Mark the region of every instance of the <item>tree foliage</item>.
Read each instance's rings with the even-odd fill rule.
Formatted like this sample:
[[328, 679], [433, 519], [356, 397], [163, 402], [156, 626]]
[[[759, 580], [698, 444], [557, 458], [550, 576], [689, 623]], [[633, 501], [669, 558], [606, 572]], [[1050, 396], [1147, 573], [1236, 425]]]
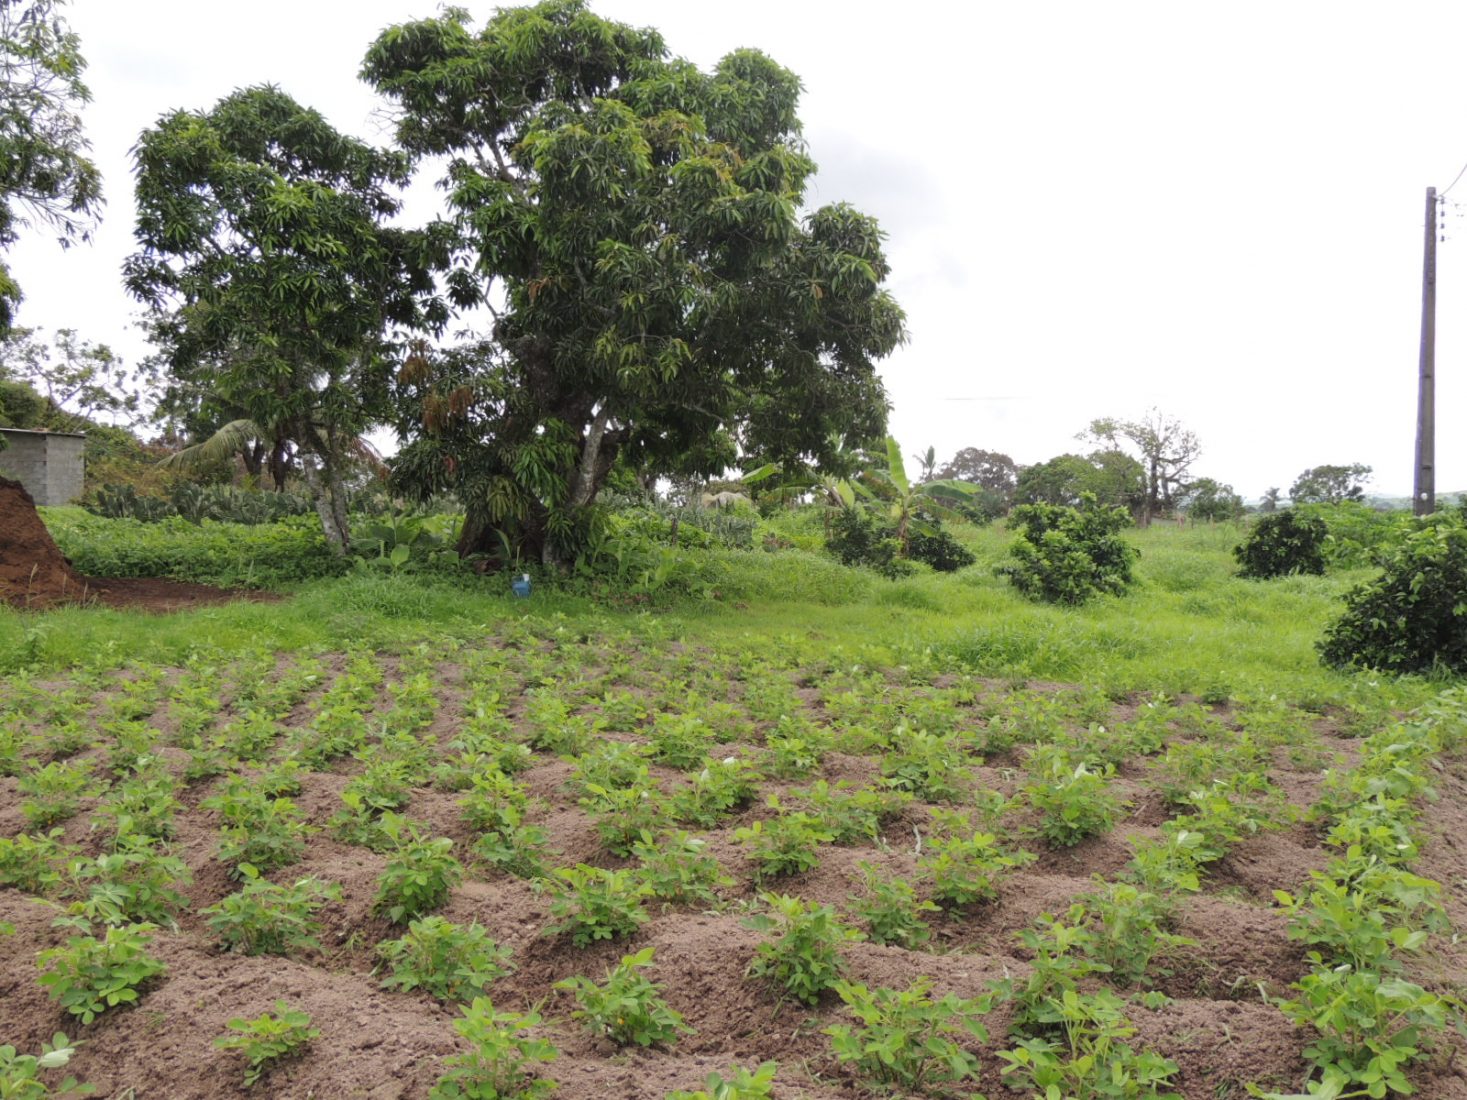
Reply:
[[461, 10], [387, 29], [368, 51], [362, 75], [396, 105], [398, 142], [410, 156], [447, 158], [446, 193], [460, 252], [446, 277], [459, 301], [484, 301], [497, 309], [492, 339], [437, 353], [424, 348], [403, 367], [402, 394], [414, 411], [398, 425], [406, 443], [395, 470], [400, 485], [422, 495], [452, 489], [468, 510], [460, 549], [488, 549], [503, 539], [547, 559], [570, 557], [586, 537], [592, 503], [619, 455], [644, 473], [718, 474], [736, 451], [790, 469], [822, 459], [832, 438], [867, 443], [884, 435], [885, 395], [874, 365], [903, 339], [903, 314], [882, 285], [889, 271], [876, 221], [841, 203], [798, 217], [813, 166], [799, 137], [797, 77], [755, 50], [731, 52], [709, 73], [669, 56], [659, 34], [598, 18], [579, 0], [549, 0], [531, 7], [501, 10], [476, 31]]
[[1044, 504], [1069, 507], [1077, 507], [1085, 495], [1090, 493], [1102, 505], [1138, 510], [1144, 495], [1144, 471], [1137, 461], [1119, 450], [1097, 451], [1089, 457], [1067, 454], [1019, 470], [1012, 500], [1019, 504]]
[[207, 112], [176, 111], [142, 134], [136, 152], [139, 251], [127, 261], [128, 288], [151, 308], [176, 383], [208, 383], [220, 396], [266, 443], [289, 439], [313, 460], [303, 465], [329, 541], [342, 553], [349, 542], [343, 474], [362, 432], [388, 415], [390, 328], [442, 325], [447, 309], [434, 295], [430, 264], [447, 254], [441, 232], [393, 228], [385, 223], [400, 207], [393, 188], [408, 179], [407, 159], [339, 134], [319, 114], [266, 85], [234, 92]]
[[1231, 485], [1221, 483], [1211, 478], [1199, 478], [1189, 484], [1179, 497], [1179, 502], [1193, 520], [1226, 522], [1240, 518], [1245, 510], [1241, 496], [1235, 492]]
[[1018, 466], [1011, 457], [1004, 453], [969, 447], [959, 451], [933, 475], [940, 479], [962, 480], [976, 484], [988, 491], [1002, 497], [1005, 503], [1013, 498], [1017, 484]]
[[1096, 419], [1082, 436], [1104, 444], [1109, 450], [1120, 451], [1128, 446], [1142, 467], [1143, 489], [1139, 520], [1144, 527], [1155, 517], [1171, 512], [1179, 492], [1186, 486], [1188, 470], [1202, 450], [1197, 437], [1174, 418], [1153, 407], [1138, 420]]
[[1364, 499], [1364, 483], [1372, 472], [1372, 467], [1362, 464], [1344, 465], [1323, 465], [1307, 469], [1300, 474], [1291, 487], [1289, 493], [1290, 500], [1296, 504], [1321, 503], [1331, 504], [1346, 501], [1359, 501]]
[[148, 369], [130, 370], [107, 345], [82, 341], [73, 329], [59, 329], [48, 342], [39, 330], [15, 328], [0, 338], [0, 386], [25, 387], [34, 395], [26, 404], [37, 406], [28, 423], [14, 420], [14, 426], [78, 432], [103, 421], [133, 426], [149, 418], [157, 398], [155, 378]]
[[[85, 66], [78, 38], [58, 12], [65, 0], [0, 0], [0, 250], [14, 243], [22, 229], [38, 222], [56, 231], [63, 245], [86, 237], [102, 201], [100, 172], [86, 154], [89, 147], [76, 110], [91, 98], [82, 76]], [[9, 329], [22, 294], [19, 285], [7, 267], [0, 262], [0, 335]]]

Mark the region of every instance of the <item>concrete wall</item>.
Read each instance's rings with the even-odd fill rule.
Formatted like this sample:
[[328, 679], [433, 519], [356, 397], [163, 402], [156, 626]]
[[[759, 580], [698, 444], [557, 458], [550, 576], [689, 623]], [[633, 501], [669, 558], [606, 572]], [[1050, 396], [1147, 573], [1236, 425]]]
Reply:
[[0, 474], [20, 481], [38, 505], [56, 505], [69, 503], [81, 496], [83, 485], [84, 461], [83, 455], [85, 438], [82, 434], [41, 432], [6, 428], [0, 428], [0, 432], [8, 446], [0, 452]]

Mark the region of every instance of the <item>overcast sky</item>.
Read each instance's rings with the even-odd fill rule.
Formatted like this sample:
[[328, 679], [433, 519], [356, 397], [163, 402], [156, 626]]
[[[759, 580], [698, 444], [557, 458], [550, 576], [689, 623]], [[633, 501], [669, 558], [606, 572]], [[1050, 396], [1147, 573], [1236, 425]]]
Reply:
[[[707, 67], [734, 47], [756, 46], [802, 76], [805, 135], [819, 165], [811, 205], [844, 199], [877, 216], [889, 236], [893, 291], [908, 313], [911, 340], [881, 368], [893, 403], [892, 429], [909, 454], [933, 444], [943, 459], [965, 445], [1002, 451], [1027, 464], [1079, 447], [1072, 437], [1098, 415], [1135, 416], [1156, 405], [1192, 426], [1204, 445], [1194, 473], [1220, 478], [1252, 497], [1318, 463], [1372, 464], [1374, 492], [1411, 492], [1425, 187], [1445, 188], [1467, 160], [1467, 83], [1461, 71], [1467, 4], [1318, 2], [938, 2], [598, 0], [598, 14], [662, 30], [671, 50]], [[237, 86], [272, 81], [343, 129], [386, 143], [374, 95], [355, 77], [365, 48], [382, 27], [437, 10], [411, 0], [263, 0], [226, 4], [176, 0], [72, 0], [69, 19], [81, 37], [94, 101], [84, 115], [109, 200], [96, 242], [63, 252], [47, 237], [27, 237], [8, 256], [26, 294], [20, 324], [74, 328], [135, 360], [145, 353], [118, 270], [133, 242], [129, 151], [141, 129], [172, 108], [205, 109]], [[1438, 489], [1467, 489], [1467, 432], [1456, 429], [1465, 394], [1467, 224], [1453, 205], [1440, 249]], [[479, 16], [492, 6], [464, 1]]]

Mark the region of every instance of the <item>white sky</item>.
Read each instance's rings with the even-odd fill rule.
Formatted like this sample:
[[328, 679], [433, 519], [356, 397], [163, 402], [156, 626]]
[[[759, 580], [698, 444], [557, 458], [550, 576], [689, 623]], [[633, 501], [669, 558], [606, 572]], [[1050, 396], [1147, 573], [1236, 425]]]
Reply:
[[[661, 29], [672, 51], [707, 67], [732, 48], [757, 46], [803, 77], [805, 134], [820, 169], [810, 201], [847, 200], [878, 217], [889, 236], [893, 291], [908, 313], [911, 342], [884, 363], [894, 431], [909, 454], [933, 444], [942, 458], [967, 445], [1003, 451], [1028, 464], [1077, 447], [1072, 437], [1097, 415], [1133, 416], [1156, 404], [1196, 430], [1205, 449], [1194, 469], [1254, 497], [1314, 464], [1364, 462], [1374, 466], [1373, 492], [1409, 494], [1413, 454], [1424, 187], [1447, 187], [1467, 157], [1467, 84], [1460, 67], [1467, 12], [1464, 3], [1134, 0], [861, 3], [854, 0], [597, 0], [598, 14]], [[84, 114], [109, 201], [96, 242], [64, 252], [39, 234], [16, 245], [8, 259], [26, 294], [20, 324], [72, 328], [137, 360], [145, 351], [118, 270], [133, 242], [129, 151], [140, 130], [171, 108], [205, 109], [237, 86], [273, 81], [345, 130], [386, 142], [373, 94], [355, 78], [364, 50], [382, 27], [437, 10], [415, 0], [261, 0], [229, 4], [196, 0], [72, 0], [69, 18], [82, 39], [94, 101]], [[1450, 207], [1439, 280], [1438, 489], [1467, 489], [1467, 432], [1455, 430], [1464, 400], [1467, 223]]]

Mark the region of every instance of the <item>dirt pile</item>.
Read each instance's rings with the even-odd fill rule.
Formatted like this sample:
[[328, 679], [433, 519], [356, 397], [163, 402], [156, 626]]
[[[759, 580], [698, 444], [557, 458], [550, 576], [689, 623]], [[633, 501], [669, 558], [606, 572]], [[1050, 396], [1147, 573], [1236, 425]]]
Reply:
[[19, 482], [0, 477], [0, 600], [20, 607], [44, 607], [59, 603], [84, 601], [90, 597], [92, 589], [88, 581], [77, 573], [61, 553], [38, 515], [33, 499]]

